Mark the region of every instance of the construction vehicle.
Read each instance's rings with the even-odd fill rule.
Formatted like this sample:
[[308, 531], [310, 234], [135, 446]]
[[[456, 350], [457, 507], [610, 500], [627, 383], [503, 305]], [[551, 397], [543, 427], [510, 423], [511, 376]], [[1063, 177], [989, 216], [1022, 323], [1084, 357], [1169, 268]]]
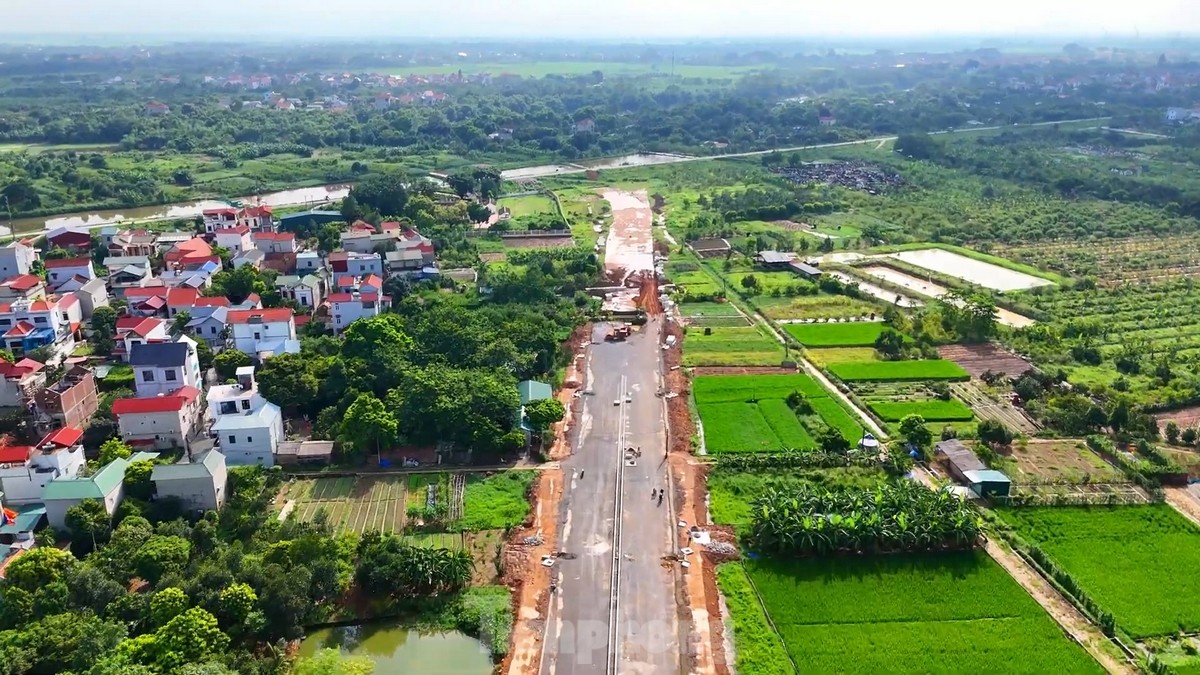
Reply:
[[606, 341], [623, 341], [630, 337], [632, 329], [631, 325], [627, 324], [622, 326], [619, 326], [609, 331], [605, 338]]

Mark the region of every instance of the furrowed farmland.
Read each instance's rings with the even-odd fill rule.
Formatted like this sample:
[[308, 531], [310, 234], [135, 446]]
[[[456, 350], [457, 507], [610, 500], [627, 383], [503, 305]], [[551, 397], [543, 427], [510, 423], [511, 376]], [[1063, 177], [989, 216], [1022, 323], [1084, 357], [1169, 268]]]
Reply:
[[1169, 506], [1158, 505], [1099, 507], [1038, 507], [1001, 509], [1002, 516], [1023, 537], [1039, 546], [1053, 561], [1076, 579], [1080, 587], [1103, 609], [1112, 614], [1118, 627], [1137, 639], [1181, 632], [1193, 633], [1200, 629], [1200, 577], [1183, 571], [1200, 567], [1200, 529]]
[[745, 562], [745, 567], [791, 659], [804, 672], [876, 673], [887, 672], [938, 673], [988, 672], [1025, 673], [1104, 673], [1084, 651], [1070, 641], [1036, 603], [997, 565], [981, 552], [937, 554], [899, 554], [877, 557], [849, 557], [833, 559], [763, 560]]
[[[785, 448], [810, 449], [816, 446], [813, 436], [817, 425], [824, 424], [839, 430], [847, 441], [856, 442], [862, 437], [862, 429], [850, 412], [846, 410], [812, 379], [804, 375], [774, 375], [719, 376], [699, 376], [694, 380], [693, 393], [704, 431], [706, 445], [710, 453], [737, 452], [773, 452]], [[799, 410], [788, 404], [788, 399], [795, 391], [808, 406]]]

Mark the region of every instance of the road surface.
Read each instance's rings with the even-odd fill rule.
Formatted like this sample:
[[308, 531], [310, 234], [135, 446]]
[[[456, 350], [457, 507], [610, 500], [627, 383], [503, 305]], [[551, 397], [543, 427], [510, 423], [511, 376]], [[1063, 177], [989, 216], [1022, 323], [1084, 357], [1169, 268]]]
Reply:
[[[666, 158], [654, 164], [668, 164], [761, 156], [773, 153], [786, 153], [817, 149], [862, 145], [874, 143], [880, 146], [884, 143], [898, 139], [897, 135], [888, 135], [858, 140], [796, 146], [764, 150], [706, 156], [678, 156]], [[518, 177], [522, 179], [583, 173], [590, 169], [583, 167], [575, 168], [561, 164], [530, 167], [501, 171], [502, 179], [510, 180]], [[930, 135], [945, 135], [1050, 126], [1054, 125], [1107, 120], [1112, 117], [1097, 117], [1013, 125], [1009, 126], [982, 126], [930, 132]], [[640, 168], [636, 166], [628, 167], [611, 167], [603, 171], [614, 171], [623, 168]]]
[[[586, 363], [589, 394], [585, 394], [573, 455], [563, 463], [564, 475], [570, 476], [561, 507], [560, 550], [567, 553], [555, 563], [558, 589], [551, 599], [540, 672], [544, 675], [678, 674], [681, 670], [682, 654], [676, 594], [676, 568], [661, 559], [675, 550], [669, 500], [651, 499], [652, 490], [664, 490], [667, 472], [664, 406], [656, 394], [660, 385], [659, 319], [646, 324], [626, 342], [604, 343], [605, 324], [596, 325]], [[640, 447], [642, 454], [629, 466], [623, 459], [622, 447]]]

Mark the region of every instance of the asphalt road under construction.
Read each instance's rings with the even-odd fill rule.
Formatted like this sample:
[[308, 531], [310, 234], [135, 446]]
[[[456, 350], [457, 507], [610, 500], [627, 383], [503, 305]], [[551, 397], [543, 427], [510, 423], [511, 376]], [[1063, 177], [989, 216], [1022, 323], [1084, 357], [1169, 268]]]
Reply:
[[[545, 675], [681, 674], [685, 661], [678, 597], [678, 563], [663, 561], [675, 548], [670, 496], [660, 501], [656, 495], [667, 487], [665, 405], [657, 395], [662, 383], [660, 335], [663, 320], [658, 317], [634, 332], [627, 341], [604, 342], [609, 324], [596, 324], [585, 359], [586, 387], [582, 396], [582, 410], [571, 457], [563, 462], [564, 475], [569, 477], [560, 509], [560, 556], [552, 570], [557, 588], [551, 598], [540, 672]], [[640, 449], [640, 456], [628, 457], [627, 448]]]

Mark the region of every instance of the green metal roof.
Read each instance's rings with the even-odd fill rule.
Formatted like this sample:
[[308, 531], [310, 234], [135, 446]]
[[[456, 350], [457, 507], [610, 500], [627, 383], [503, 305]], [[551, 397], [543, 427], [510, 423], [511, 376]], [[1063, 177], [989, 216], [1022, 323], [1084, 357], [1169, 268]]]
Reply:
[[999, 471], [990, 469], [974, 470], [964, 472], [964, 477], [971, 483], [1011, 483], [1010, 478], [1005, 474]]
[[155, 467], [152, 473], [152, 480], [156, 482], [174, 480], [189, 480], [199, 478], [210, 478], [217, 473], [224, 461], [224, 456], [216, 450], [212, 450], [197, 457], [195, 462], [183, 464], [159, 465]]
[[33, 531], [46, 512], [45, 506], [40, 505], [34, 506], [26, 506], [16, 509], [18, 513], [14, 523], [0, 526], [0, 534], [9, 534], [14, 535]]
[[53, 480], [46, 485], [43, 492], [43, 500], [80, 500], [92, 498], [103, 499], [120, 485], [130, 464], [140, 461], [152, 460], [158, 457], [158, 453], [137, 452], [128, 459], [117, 459], [102, 468], [90, 477], [58, 480]]
[[531, 380], [528, 380], [518, 383], [518, 389], [520, 400], [522, 406], [532, 401], [552, 398], [553, 394], [552, 387], [548, 384]]

